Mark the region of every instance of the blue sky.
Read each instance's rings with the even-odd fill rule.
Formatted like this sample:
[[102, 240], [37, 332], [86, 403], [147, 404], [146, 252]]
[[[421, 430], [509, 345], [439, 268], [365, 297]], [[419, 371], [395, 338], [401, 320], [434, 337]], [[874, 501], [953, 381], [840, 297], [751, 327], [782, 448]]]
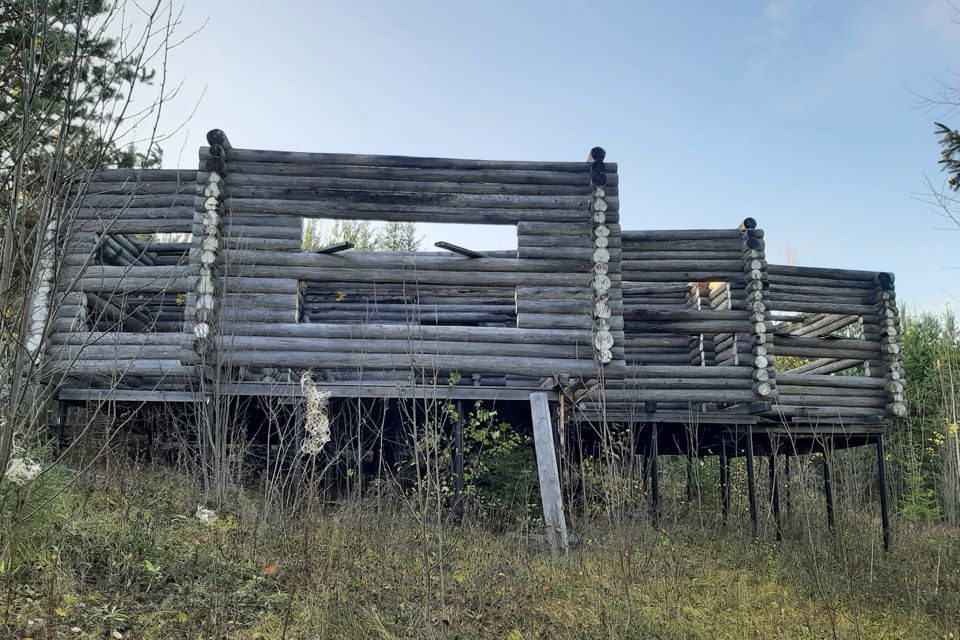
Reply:
[[[172, 54], [167, 74], [183, 85], [175, 101], [165, 106], [161, 128], [169, 132], [186, 123], [164, 143], [166, 166], [193, 166], [206, 129], [222, 127], [237, 147], [506, 159], [582, 160], [592, 146], [603, 145], [621, 173], [621, 223], [623, 228], [729, 228], [750, 215], [766, 230], [768, 260], [781, 263], [789, 250], [800, 264], [895, 271], [900, 299], [911, 306], [934, 310], [960, 305], [960, 235], [916, 197], [925, 191], [925, 174], [941, 185], [932, 120], [942, 116], [921, 108], [914, 93], [934, 96], [940, 80], [959, 70], [960, 26], [947, 0], [876, 0], [869, 2], [782, 0], [731, 3], [367, 1], [323, 2], [188, 1], [184, 14], [184, 31], [207, 25]], [[513, 241], [506, 230], [439, 229], [425, 226], [428, 242], [442, 239], [478, 248], [497, 248]]]

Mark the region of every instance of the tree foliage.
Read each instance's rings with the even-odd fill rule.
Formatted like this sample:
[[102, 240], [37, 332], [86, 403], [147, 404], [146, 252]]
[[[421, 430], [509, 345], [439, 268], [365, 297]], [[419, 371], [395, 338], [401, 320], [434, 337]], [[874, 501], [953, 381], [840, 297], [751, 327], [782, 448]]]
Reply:
[[323, 220], [307, 220], [305, 224], [303, 244], [306, 249], [317, 250], [327, 246], [347, 242], [353, 245], [356, 251], [419, 251], [423, 238], [417, 234], [416, 224], [412, 222], [388, 222], [379, 224], [366, 220], [336, 220], [326, 225]]
[[[72, 194], [88, 180], [93, 170], [107, 166], [142, 166], [158, 164], [161, 155], [154, 134], [164, 83], [152, 68], [162, 66], [177, 19], [168, 0], [156, 0], [145, 5], [101, 0], [0, 0], [0, 339], [0, 468], [4, 467], [15, 445], [14, 429], [19, 429], [19, 440], [28, 440], [42, 422], [48, 389], [39, 376], [39, 350], [29, 344], [42, 340], [58, 303], [53, 276], [61, 266], [53, 249], [56, 239], [72, 231], [78, 214]], [[134, 91], [157, 81], [157, 95], [134, 103]], [[147, 132], [144, 142], [136, 139], [138, 129]]]
[[941, 153], [941, 158], [939, 162], [942, 166], [943, 171], [947, 173], [947, 181], [950, 187], [955, 191], [960, 190], [960, 132], [945, 125], [939, 122], [935, 124], [937, 128], [937, 133], [940, 137]]

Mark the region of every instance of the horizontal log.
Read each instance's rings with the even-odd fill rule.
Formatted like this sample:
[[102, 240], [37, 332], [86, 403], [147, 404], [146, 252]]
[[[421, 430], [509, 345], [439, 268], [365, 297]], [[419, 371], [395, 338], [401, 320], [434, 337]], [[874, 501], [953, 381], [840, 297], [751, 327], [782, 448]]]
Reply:
[[135, 194], [142, 195], [194, 193], [197, 186], [195, 180], [178, 181], [174, 180], [114, 180], [112, 181], [98, 181], [81, 184], [70, 190], [71, 195], [124, 195]]
[[658, 322], [640, 322], [629, 318], [630, 311], [625, 311], [625, 326], [628, 331], [644, 333], [655, 333], [659, 332], [666, 333], [708, 334], [731, 333], [746, 333], [749, 329], [751, 323], [740, 321], [723, 321], [719, 320], [711, 321], [680, 321]]
[[247, 308], [225, 307], [219, 309], [218, 314], [219, 319], [224, 322], [234, 321], [239, 322], [265, 322], [274, 323], [297, 322], [299, 314], [298, 308], [294, 307], [285, 309], [279, 308]]
[[121, 182], [125, 181], [144, 182], [171, 181], [176, 182], [192, 182], [196, 180], [197, 172], [192, 170], [174, 169], [158, 169], [133, 168], [129, 169], [100, 169], [87, 174], [80, 179], [92, 182]]
[[641, 260], [623, 258], [623, 268], [628, 271], [680, 272], [702, 272], [706, 271], [719, 273], [726, 272], [741, 272], [744, 264], [743, 260], [717, 260], [705, 256], [701, 259], [689, 259], [671, 260], [650, 258]]
[[[777, 274], [773, 274], [768, 271], [768, 280], [771, 287], [780, 287], [783, 289], [796, 285], [808, 287], [817, 287], [830, 290], [834, 288], [845, 289], [875, 290], [875, 284], [865, 281], [810, 277], [805, 276], [801, 277]], [[824, 295], [829, 295], [827, 291]]]
[[591, 393], [588, 398], [610, 402], [669, 402], [692, 403], [747, 403], [757, 400], [758, 396], [749, 390], [694, 390], [688, 389], [666, 390], [655, 390], [633, 389], [628, 390], [606, 389], [601, 392]]
[[240, 237], [228, 236], [221, 239], [221, 249], [230, 251], [231, 253], [223, 252], [225, 259], [233, 260], [232, 253], [238, 251], [277, 252], [299, 252], [302, 248], [302, 244], [299, 238], [276, 239], [268, 238]]
[[102, 233], [142, 233], [146, 234], [161, 233], [193, 233], [193, 227], [192, 218], [188, 219], [184, 217], [172, 217], [168, 219], [153, 219], [104, 217], [103, 219], [88, 219], [76, 222], [76, 229], [84, 231]]
[[486, 313], [481, 311], [461, 312], [425, 312], [420, 313], [413, 309], [399, 312], [386, 312], [373, 309], [356, 309], [356, 310], [313, 312], [301, 311], [302, 322], [319, 323], [353, 323], [358, 322], [391, 323], [407, 323], [414, 322], [425, 325], [495, 325], [509, 327], [516, 326], [516, 317], [511, 313]]
[[158, 345], [145, 343], [130, 345], [106, 344], [78, 345], [53, 345], [47, 352], [49, 358], [59, 361], [80, 360], [119, 361], [135, 359], [159, 360], [179, 360], [187, 348], [187, 345]]
[[623, 232], [624, 239], [632, 242], [653, 241], [675, 241], [698, 240], [724, 240], [739, 241], [743, 234], [737, 229], [687, 229], [685, 230], [632, 230]]
[[498, 327], [437, 327], [413, 325], [387, 325], [374, 323], [358, 325], [290, 324], [264, 325], [257, 323], [229, 323], [223, 327], [223, 335], [264, 336], [367, 340], [389, 339], [394, 340], [435, 341], [497, 343], [562, 344], [590, 344], [593, 332], [589, 330], [578, 330], [525, 329]]
[[139, 265], [123, 266], [113, 266], [91, 265], [84, 270], [71, 268], [61, 270], [61, 276], [66, 278], [77, 277], [82, 277], [86, 279], [95, 278], [102, 278], [106, 279], [126, 277], [133, 278], [175, 278], [196, 273], [196, 267], [190, 265], [170, 266], [143, 266]]
[[257, 226], [236, 224], [229, 222], [230, 218], [228, 217], [228, 222], [222, 225], [221, 234], [226, 237], [235, 238], [257, 238], [280, 239], [291, 239], [299, 241], [302, 239], [302, 225], [284, 226]]
[[[589, 163], [578, 162], [505, 161], [426, 157], [300, 152], [231, 148], [229, 152], [230, 167], [247, 163], [271, 163], [314, 164], [328, 166], [367, 167], [381, 168], [386, 167], [424, 169], [452, 169], [470, 171], [495, 170], [508, 171], [536, 171], [563, 172], [577, 174], [589, 174], [591, 168]], [[616, 173], [617, 164], [607, 162], [605, 166], [605, 173]], [[209, 151], [208, 147], [200, 147], [200, 157], [204, 158]]]
[[673, 251], [702, 251], [707, 253], [716, 251], [731, 252], [742, 251], [740, 240], [698, 240], [694, 239], [663, 241], [638, 241], [630, 239], [629, 231], [621, 231], [622, 247], [625, 252], [646, 252]]
[[44, 370], [47, 375], [66, 374], [73, 376], [138, 376], [149, 375], [162, 376], [175, 375], [189, 377], [193, 375], [194, 371], [193, 367], [185, 366], [180, 363], [179, 359], [133, 359], [129, 360], [86, 360], [70, 362], [54, 361], [49, 361]]
[[[885, 415], [885, 410], [876, 408], [838, 407], [827, 406], [803, 407], [784, 405], [775, 405], [771, 410], [770, 414], [778, 418], [789, 417], [815, 417], [820, 418], [824, 421], [834, 418], [838, 420], [853, 417], [873, 418]], [[848, 429], [852, 427], [847, 425]]]
[[193, 207], [195, 196], [193, 192], [189, 193], [157, 195], [86, 195], [78, 200], [77, 209], [110, 209], [117, 208], [127, 210], [146, 208], [170, 208]]
[[[354, 191], [468, 194], [529, 195], [533, 196], [562, 195], [588, 195], [591, 191], [586, 184], [569, 185], [565, 184], [515, 184], [499, 182], [448, 181], [430, 180], [418, 181], [414, 179], [400, 180], [354, 177], [330, 177], [262, 174], [235, 172], [230, 177], [230, 187], [290, 187], [316, 189], [332, 189]], [[606, 190], [613, 196], [618, 195], [616, 185]]]
[[[413, 182], [432, 181], [466, 183], [486, 183], [560, 185], [588, 187], [590, 183], [590, 172], [507, 169], [475, 169], [419, 168], [372, 166], [340, 166], [325, 164], [299, 162], [295, 163], [231, 161], [230, 170], [232, 175], [245, 174], [340, 178], [409, 181]], [[607, 175], [607, 186], [618, 185], [618, 174]]]
[[[822, 296], [824, 292], [823, 286], [811, 286], [799, 284], [787, 284], [779, 282], [776, 276], [771, 276], [768, 289], [766, 293], [770, 295], [783, 295]], [[830, 287], [830, 293], [831, 297], [847, 297], [859, 299], [869, 299], [872, 303], [876, 297], [876, 291], [871, 288], [854, 288]]]
[[619, 392], [625, 392], [658, 389], [698, 389], [702, 390], [725, 389], [752, 390], [753, 382], [750, 378], [685, 378], [648, 377], [641, 379], [631, 379], [628, 384], [621, 385], [620, 381], [608, 381], [605, 388], [606, 391], [615, 390]]
[[295, 294], [299, 292], [299, 282], [295, 279], [271, 277], [261, 277], [249, 278], [229, 276], [221, 279], [223, 283], [223, 292], [228, 293], [258, 293]]
[[592, 351], [589, 344], [574, 345], [568, 344], [535, 344], [496, 342], [449, 341], [432, 340], [334, 339], [244, 336], [223, 336], [216, 339], [217, 344], [221, 349], [240, 352], [255, 351], [292, 351], [322, 354], [326, 353], [417, 354], [513, 356], [539, 356], [549, 358], [592, 358]]
[[882, 389], [876, 388], [858, 388], [800, 385], [785, 385], [778, 378], [777, 387], [778, 393], [781, 397], [790, 396], [802, 396], [806, 397], [821, 396], [843, 396], [867, 398], [881, 399], [886, 403], [890, 393]]
[[631, 350], [625, 351], [624, 358], [629, 366], [658, 365], [669, 365], [684, 366], [692, 363], [688, 352], [657, 353], [651, 353], [647, 351], [638, 351]]
[[739, 284], [745, 282], [745, 276], [741, 273], [730, 271], [690, 271], [664, 272], [644, 271], [632, 269], [627, 264], [623, 264], [621, 270], [624, 281], [638, 283], [679, 282], [712, 282], [717, 281], [730, 282]]
[[678, 294], [684, 297], [689, 290], [689, 284], [643, 284], [623, 282], [622, 289], [625, 295], [635, 296], [654, 295]]
[[592, 302], [593, 295], [590, 289], [579, 287], [535, 287], [517, 286], [515, 295], [517, 300], [525, 299], [540, 300], [576, 300]]
[[235, 251], [229, 256], [232, 262], [248, 265], [306, 267], [325, 270], [351, 269], [356, 270], [372, 270], [376, 269], [409, 271], [418, 273], [426, 271], [470, 272], [561, 273], [570, 269], [571, 265], [565, 261], [511, 259], [507, 258], [468, 258], [447, 253], [435, 256], [381, 252], [327, 254], [306, 252], [269, 252]]
[[429, 206], [353, 203], [331, 200], [309, 200], [243, 199], [229, 198], [224, 205], [229, 211], [247, 214], [271, 214], [277, 216], [303, 216], [330, 219], [390, 221], [438, 222], [477, 224], [509, 225], [524, 220], [580, 221], [589, 217], [589, 211], [574, 209], [453, 207], [441, 204]]
[[[589, 240], [585, 240], [583, 247], [544, 247], [519, 245], [517, 254], [520, 259], [532, 259], [538, 262], [544, 260], [561, 260], [573, 262], [566, 269], [588, 269], [591, 259], [594, 254], [595, 248], [589, 244]], [[609, 269], [614, 272], [620, 272], [620, 266], [615, 256], [611, 252], [611, 262]]]
[[843, 269], [811, 267], [807, 267], [787, 265], [768, 264], [768, 272], [773, 275], [777, 275], [834, 279], [866, 282], [871, 284], [875, 282], [879, 272]]
[[881, 389], [886, 382], [881, 378], [876, 378], [860, 376], [801, 374], [789, 372], [777, 372], [777, 383], [790, 386], [805, 386], [830, 387], [856, 389]]
[[[542, 313], [522, 313], [517, 315], [517, 326], [523, 328], [562, 329], [585, 329], [593, 326], [593, 318], [587, 314], [564, 314]], [[623, 331], [623, 319], [618, 316], [613, 316], [608, 320], [612, 331]]]
[[629, 369], [623, 385], [628, 388], [642, 385], [644, 380], [656, 377], [679, 378], [738, 378], [749, 379], [753, 376], [749, 367], [712, 367], [690, 366], [638, 366]]
[[[238, 210], [229, 206], [238, 202], [246, 204], [251, 201], [311, 203], [322, 206], [358, 207], [363, 210], [379, 207], [387, 207], [391, 210], [396, 207], [447, 207], [470, 208], [568, 210], [589, 211], [594, 201], [593, 196], [586, 193], [579, 195], [507, 195], [499, 193], [475, 194], [398, 191], [376, 191], [329, 189], [287, 186], [255, 187], [238, 186], [231, 180], [227, 205], [228, 210]], [[618, 198], [609, 197], [604, 200], [610, 209], [618, 209]]]
[[[572, 247], [577, 248], [594, 247], [594, 240], [589, 231], [587, 233], [574, 235], [540, 235], [518, 234], [518, 247], [536, 247], [541, 248]], [[615, 236], [606, 235], [608, 246], [616, 248], [620, 246], [619, 239]]]
[[674, 260], [681, 261], [690, 260], [694, 261], [701, 260], [713, 260], [734, 261], [738, 263], [737, 271], [741, 270], [744, 263], [744, 257], [741, 250], [690, 250], [686, 251], [680, 250], [644, 250], [638, 251], [633, 249], [632, 245], [621, 239], [622, 257], [623, 261], [655, 261]]
[[179, 292], [185, 292], [195, 288], [196, 276], [181, 276], [179, 277], [113, 277], [109, 278], [91, 277], [83, 277], [70, 281], [73, 287], [80, 290], [93, 292], [122, 293]]
[[516, 224], [518, 237], [553, 237], [590, 238], [596, 223], [591, 220], [584, 220], [577, 222], [549, 222], [521, 221]]
[[[386, 268], [374, 269], [344, 268], [318, 268], [314, 266], [286, 266], [282, 267], [261, 265], [234, 264], [229, 266], [229, 276], [252, 278], [260, 277], [275, 278], [281, 274], [301, 280], [313, 282], [333, 280], [344, 283], [356, 282], [365, 283], [405, 283], [412, 286], [419, 284], [447, 284], [455, 286], [472, 285], [495, 287], [538, 286], [576, 286], [589, 287], [592, 276], [588, 273], [549, 273], [531, 272], [517, 273], [511, 272], [407, 269]], [[480, 259], [464, 259], [474, 263]]]
[[775, 406], [818, 407], [824, 406], [884, 409], [887, 403], [886, 399], [882, 397], [877, 398], [854, 396], [820, 395], [807, 395], [800, 396], [792, 395], [785, 396], [781, 395], [774, 402]]
[[666, 322], [679, 321], [699, 321], [703, 322], [720, 321], [735, 321], [742, 322], [746, 325], [750, 320], [750, 314], [745, 311], [706, 310], [688, 309], [668, 311], [651, 310], [645, 307], [631, 308], [626, 311], [626, 316], [629, 321], [649, 322], [656, 321]]
[[334, 368], [411, 370], [416, 371], [458, 371], [462, 373], [489, 372], [538, 376], [560, 374], [578, 375], [598, 375], [598, 365], [589, 358], [573, 359], [471, 355], [467, 356], [415, 354], [315, 353], [307, 352], [226, 352], [221, 354], [222, 360], [227, 364], [302, 369]]

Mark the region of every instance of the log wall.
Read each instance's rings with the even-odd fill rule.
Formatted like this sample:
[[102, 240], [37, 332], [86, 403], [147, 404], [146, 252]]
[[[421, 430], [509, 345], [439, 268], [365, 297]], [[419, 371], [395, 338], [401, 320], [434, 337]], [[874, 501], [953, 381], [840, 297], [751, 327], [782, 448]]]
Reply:
[[665, 408], [707, 403], [734, 405], [763, 400], [767, 394], [758, 393], [758, 378], [748, 336], [761, 318], [753, 317], [746, 304], [745, 238], [763, 237], [752, 225], [748, 233], [739, 229], [635, 231], [622, 231], [622, 298], [623, 302], [625, 375], [617, 381], [608, 377], [603, 387], [582, 392], [580, 408], [587, 413], [598, 411], [624, 412], [640, 404]]
[[[597, 146], [584, 162], [519, 162], [291, 152], [235, 148], [215, 129], [199, 151], [199, 171], [103, 170], [72, 187], [76, 219], [58, 231], [63, 268], [56, 275], [47, 368], [73, 385], [187, 391], [218, 369], [228, 371], [234, 383], [258, 390], [310, 368], [326, 381], [388, 386], [457, 374], [463, 385], [536, 388], [548, 380], [560, 381], [584, 415], [624, 415], [689, 410], [770, 417], [857, 419], [905, 413], [893, 276], [887, 273], [767, 265], [763, 233], [750, 218], [734, 229], [620, 231], [618, 169]], [[305, 218], [506, 225], [516, 227], [518, 250], [489, 252], [478, 246], [414, 252], [310, 251], [301, 246]], [[155, 233], [193, 234], [188, 238], [149, 239]]]
[[882, 415], [906, 416], [899, 339], [899, 316], [895, 301], [894, 280], [891, 274], [882, 272], [769, 265], [769, 299], [776, 318], [774, 340], [778, 360], [777, 375], [779, 395], [774, 409], [783, 415], [822, 416], [834, 418]]
[[181, 386], [193, 371], [180, 363], [190, 345], [184, 334], [184, 310], [188, 293], [195, 284], [197, 268], [189, 259], [189, 242], [149, 242], [153, 234], [190, 234], [192, 226], [196, 172], [175, 170], [142, 170], [114, 169], [92, 173], [70, 186], [69, 217], [58, 230], [60, 251], [54, 312], [50, 325], [47, 370], [58, 377], [67, 374], [74, 384]]
[[[538, 378], [558, 374], [596, 374], [598, 365], [622, 364], [622, 306], [619, 288], [619, 208], [616, 166], [594, 157], [582, 163], [510, 162], [283, 152], [232, 148], [211, 153], [213, 147], [201, 149], [201, 184], [204, 170], [225, 170], [224, 235], [218, 267], [223, 286], [220, 332], [232, 347], [221, 352], [224, 364], [255, 369], [270, 365], [281, 368], [384, 369], [436, 368], [465, 374], [513, 374]], [[306, 218], [514, 225], [518, 235], [518, 252], [488, 252], [476, 257], [449, 252], [301, 252], [301, 229]], [[343, 323], [368, 326], [362, 341], [333, 338]], [[296, 343], [276, 336], [305, 331], [314, 339]], [[422, 327], [432, 327], [430, 344], [424, 344]]]

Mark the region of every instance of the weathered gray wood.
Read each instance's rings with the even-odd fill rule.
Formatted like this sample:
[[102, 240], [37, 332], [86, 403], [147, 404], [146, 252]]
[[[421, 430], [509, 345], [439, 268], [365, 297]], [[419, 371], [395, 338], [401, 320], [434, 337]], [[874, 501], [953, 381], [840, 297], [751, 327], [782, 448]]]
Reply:
[[467, 258], [483, 258], [487, 256], [483, 253], [465, 248], [451, 243], [440, 241], [433, 244], [438, 248], [443, 249]]
[[[224, 336], [217, 339], [217, 343], [223, 348], [233, 351], [255, 351], [270, 352], [291, 351], [316, 354], [321, 361], [324, 353], [428, 354], [455, 355], [525, 356], [555, 358], [578, 358], [576, 348], [563, 344], [544, 344], [463, 342], [431, 340], [414, 340], [352, 339], [332, 339], [246, 336]], [[582, 344], [580, 348], [580, 358], [590, 358], [589, 344]]]
[[[292, 187], [304, 189], [334, 189], [352, 191], [432, 193], [467, 194], [483, 195], [487, 194], [543, 196], [550, 195], [584, 195], [589, 191], [586, 184], [532, 184], [497, 182], [453, 181], [402, 179], [395, 180], [342, 176], [312, 176], [259, 174], [234, 171], [230, 177], [230, 186], [251, 187]], [[607, 190], [614, 196], [618, 195], [616, 185]], [[237, 165], [242, 171], [250, 165]], [[575, 177], [577, 181], [583, 178]]]
[[617, 402], [661, 402], [706, 403], [715, 402], [738, 403], [755, 401], [757, 397], [752, 390], [700, 389], [654, 389], [636, 388], [634, 389], [606, 389], [590, 393], [586, 396], [598, 401]]
[[741, 232], [737, 229], [689, 229], [687, 230], [637, 230], [623, 231], [622, 234], [625, 241], [635, 242], [650, 241], [677, 241], [700, 240], [728, 240], [740, 242]]
[[[230, 148], [230, 163], [258, 162], [263, 163], [299, 163], [329, 166], [374, 167], [431, 168], [457, 169], [475, 171], [490, 169], [509, 171], [538, 171], [567, 172], [579, 175], [586, 173], [590, 170], [590, 164], [582, 162], [509, 161], [407, 156], [322, 153]], [[605, 163], [605, 171], [615, 173], [617, 169], [616, 163]], [[203, 158], [210, 150], [206, 147], [200, 147], [200, 157]]]
[[809, 374], [828, 374], [863, 365], [864, 360], [858, 359], [820, 358], [809, 363], [787, 370], [791, 373], [798, 374], [806, 373]]
[[841, 376], [810, 374], [800, 374], [788, 372], [778, 372], [777, 379], [779, 384], [798, 386], [811, 386], [862, 389], [881, 389], [884, 383], [883, 379], [858, 376]]
[[[563, 261], [539, 260], [523, 260], [514, 258], [472, 257], [468, 258], [447, 253], [436, 255], [407, 255], [390, 252], [367, 253], [350, 253], [337, 255], [309, 252], [262, 252], [232, 251], [230, 258], [232, 262], [245, 266], [307, 267], [334, 273], [338, 270], [407, 270], [419, 274], [426, 271], [459, 271], [482, 272], [489, 274], [508, 273], [512, 274], [535, 273], [549, 273], [559, 275], [570, 268], [570, 264]], [[454, 281], [444, 281], [454, 285]], [[584, 277], [590, 276], [585, 272]]]
[[[315, 266], [252, 265], [240, 263], [230, 265], [229, 276], [242, 276], [250, 278], [286, 276], [310, 282], [336, 281], [346, 283], [360, 282], [425, 284], [475, 285], [497, 287], [536, 286], [577, 286], [588, 287], [591, 280], [590, 273], [553, 272], [549, 273], [535, 271], [505, 272], [453, 269], [384, 268], [368, 269], [345, 266], [341, 268], [319, 268]], [[467, 259], [471, 265], [485, 259]]]
[[786, 265], [768, 264], [768, 272], [773, 276], [790, 276], [820, 278], [826, 278], [840, 280], [860, 281], [874, 284], [880, 272], [843, 269], [810, 267]]
[[598, 375], [598, 365], [590, 359], [495, 356], [462, 356], [439, 354], [394, 354], [336, 353], [318, 354], [314, 352], [225, 352], [220, 355], [224, 363], [243, 365], [298, 369], [341, 368], [382, 369], [425, 371], [493, 372], [537, 376], [547, 372], [567, 373], [571, 375]]
[[[365, 179], [383, 180], [422, 181], [551, 185], [564, 185], [588, 188], [590, 174], [585, 172], [534, 170], [486, 169], [464, 169], [352, 166], [309, 163], [290, 163], [231, 161], [231, 169], [233, 176], [240, 174], [254, 174], [261, 175]], [[617, 186], [618, 174], [608, 174], [608, 186]]]
[[539, 481], [546, 533], [553, 555], [566, 555], [569, 550], [565, 517], [563, 509], [562, 496], [554, 442], [552, 422], [547, 393], [537, 392], [530, 395], [531, 412]]
[[286, 324], [274, 325], [264, 325], [257, 323], [231, 323], [226, 330], [226, 335], [249, 335], [338, 339], [357, 339], [434, 340], [445, 341], [549, 344], [590, 344], [591, 332], [586, 330], [528, 329], [496, 327], [435, 327], [412, 324], [402, 325], [388, 325], [372, 323], [363, 325]]

